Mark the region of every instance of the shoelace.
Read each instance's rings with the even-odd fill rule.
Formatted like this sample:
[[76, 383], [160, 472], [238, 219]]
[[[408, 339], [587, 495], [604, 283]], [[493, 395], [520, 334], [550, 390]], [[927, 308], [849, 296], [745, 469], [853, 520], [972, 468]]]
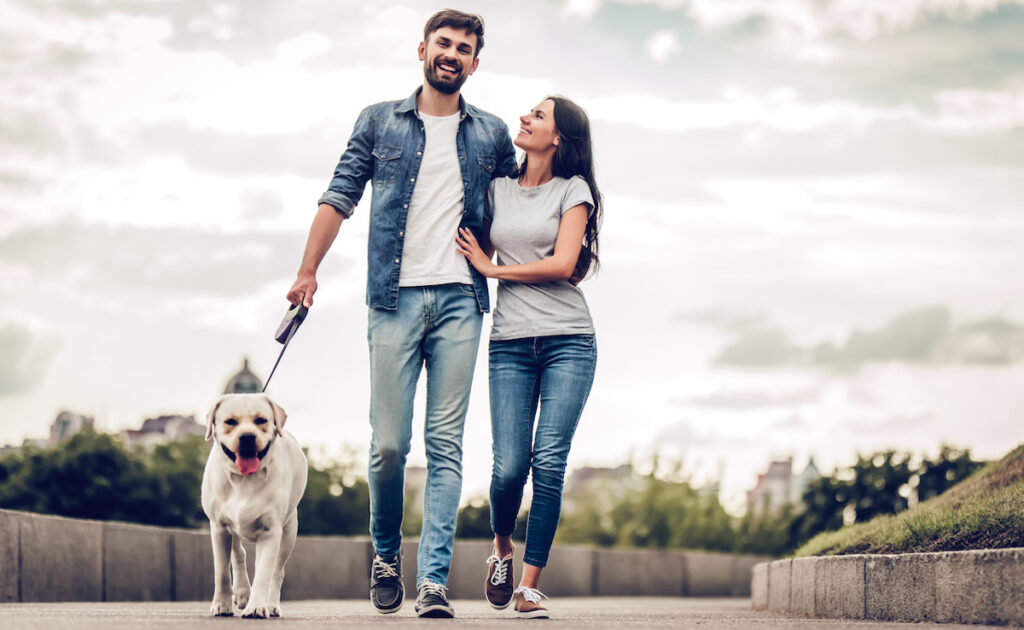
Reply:
[[420, 586], [419, 592], [419, 597], [422, 598], [428, 595], [437, 595], [447, 600], [447, 587], [424, 579]]
[[380, 579], [394, 577], [399, 577], [397, 570], [397, 562], [388, 563], [378, 556], [375, 556], [373, 562], [373, 570], [375, 578]]
[[539, 591], [539, 590], [523, 586], [519, 586], [513, 593], [513, 595], [522, 594], [525, 600], [532, 603], [539, 604], [542, 598], [546, 598], [548, 597]]
[[496, 564], [495, 569], [490, 579], [490, 583], [494, 586], [498, 586], [504, 584], [507, 580], [508, 566], [511, 560], [511, 556], [506, 556], [506, 559], [499, 558], [495, 553], [488, 557], [486, 562], [489, 566], [493, 562]]

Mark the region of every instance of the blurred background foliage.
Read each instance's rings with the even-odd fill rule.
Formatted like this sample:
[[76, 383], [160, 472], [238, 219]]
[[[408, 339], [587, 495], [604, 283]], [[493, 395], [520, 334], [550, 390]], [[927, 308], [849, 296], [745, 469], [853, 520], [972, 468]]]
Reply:
[[[936, 495], [970, 475], [983, 463], [972, 459], [969, 451], [944, 446], [934, 459], [890, 450], [860, 456], [852, 466], [838, 469], [810, 483], [799, 504], [787, 504], [779, 510], [749, 510], [744, 516], [733, 516], [720, 504], [715, 487], [697, 488], [684, 473], [681, 461], [640, 463], [647, 474], [631, 476], [627, 481], [597, 481], [566, 497], [557, 542], [626, 547], [681, 548], [773, 555], [787, 555], [813, 536], [883, 514], [895, 514]], [[55, 448], [30, 447], [0, 457], [0, 507], [72, 517], [191, 528], [207, 526], [200, 504], [201, 478], [210, 447], [199, 436], [146, 449], [124, 447], [117, 436], [85, 430]], [[350, 451], [338, 461], [310, 465], [307, 488], [299, 507], [300, 534], [333, 535], [368, 535], [369, 494], [363, 459]], [[469, 499], [458, 514], [457, 536], [463, 538], [490, 538], [489, 505], [484, 498]], [[418, 534], [420, 520], [416, 506], [407, 505], [403, 531], [408, 537]], [[528, 524], [527, 502], [514, 535], [522, 541]]]

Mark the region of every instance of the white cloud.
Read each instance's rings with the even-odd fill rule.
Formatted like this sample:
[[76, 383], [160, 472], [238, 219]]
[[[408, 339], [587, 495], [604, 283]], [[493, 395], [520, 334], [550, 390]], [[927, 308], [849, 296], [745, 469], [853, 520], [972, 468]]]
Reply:
[[645, 52], [651, 59], [658, 63], [663, 63], [670, 57], [680, 51], [680, 45], [678, 36], [675, 32], [668, 30], [660, 30], [651, 35], [645, 43]]
[[915, 105], [878, 106], [839, 100], [807, 101], [794, 88], [784, 87], [763, 93], [753, 93], [731, 86], [720, 100], [670, 100], [655, 94], [619, 94], [589, 98], [586, 102], [591, 116], [598, 120], [662, 131], [678, 132], [752, 125], [785, 132], [800, 132], [832, 126], [856, 135], [874, 123], [902, 122], [934, 130], [964, 133], [987, 133], [1005, 131], [1024, 126], [1024, 88], [997, 90], [970, 89], [943, 91], [935, 94], [936, 111], [927, 111]]
[[321, 56], [331, 49], [333, 45], [331, 39], [322, 33], [309, 31], [301, 35], [282, 42], [276, 47], [276, 54], [279, 59], [291, 63], [300, 63]]
[[1024, 0], [776, 0], [769, 2], [761, 0], [614, 0], [625, 4], [652, 4], [668, 10], [684, 9], [702, 26], [713, 28], [727, 27], [751, 18], [764, 18], [777, 34], [808, 40], [817, 40], [836, 34], [847, 35], [859, 40], [870, 40], [884, 34], [906, 29], [928, 16], [941, 16], [957, 19], [969, 19], [1004, 5], [1023, 5]]
[[587, 19], [591, 18], [598, 10], [602, 4], [602, 0], [566, 0], [562, 10], [562, 16], [575, 17]]

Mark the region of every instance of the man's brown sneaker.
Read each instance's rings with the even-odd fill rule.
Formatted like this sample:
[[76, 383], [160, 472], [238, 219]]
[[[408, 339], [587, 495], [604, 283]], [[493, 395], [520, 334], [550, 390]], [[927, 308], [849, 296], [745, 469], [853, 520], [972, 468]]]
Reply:
[[485, 587], [486, 598], [492, 607], [496, 609], [506, 609], [512, 601], [514, 587], [512, 553], [500, 559], [495, 550], [492, 555], [487, 558], [488, 572]]
[[540, 604], [541, 599], [546, 597], [539, 590], [521, 586], [514, 590], [515, 601], [514, 612], [516, 618], [539, 619], [546, 619], [550, 618], [550, 611]]

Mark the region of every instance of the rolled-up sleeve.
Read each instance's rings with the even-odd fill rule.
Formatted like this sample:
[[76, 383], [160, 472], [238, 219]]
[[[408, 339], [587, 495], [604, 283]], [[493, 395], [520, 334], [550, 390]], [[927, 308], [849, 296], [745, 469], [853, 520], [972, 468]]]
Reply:
[[340, 158], [328, 188], [319, 199], [318, 204], [329, 204], [346, 218], [350, 217], [363, 194], [367, 181], [373, 176], [373, 161], [372, 152], [374, 141], [374, 120], [370, 106], [361, 112], [355, 124], [346, 149]]

